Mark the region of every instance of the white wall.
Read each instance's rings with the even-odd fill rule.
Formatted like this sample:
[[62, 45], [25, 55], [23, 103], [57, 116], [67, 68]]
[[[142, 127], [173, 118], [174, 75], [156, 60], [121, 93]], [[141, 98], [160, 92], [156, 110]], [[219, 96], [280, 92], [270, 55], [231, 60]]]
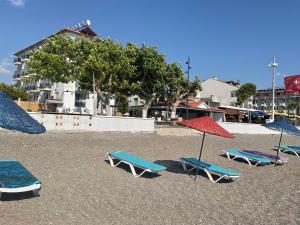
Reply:
[[222, 127], [232, 133], [239, 134], [280, 134], [280, 132], [269, 129], [259, 124], [255, 124], [239, 123], [227, 122], [223, 122], [218, 124], [222, 126]]
[[72, 115], [58, 114], [48, 114], [34, 113], [30, 112], [29, 115], [45, 126], [46, 130], [61, 130], [84, 131], [103, 131], [126, 132], [154, 132], [154, 119], [150, 119], [127, 117], [120, 117], [98, 116]]

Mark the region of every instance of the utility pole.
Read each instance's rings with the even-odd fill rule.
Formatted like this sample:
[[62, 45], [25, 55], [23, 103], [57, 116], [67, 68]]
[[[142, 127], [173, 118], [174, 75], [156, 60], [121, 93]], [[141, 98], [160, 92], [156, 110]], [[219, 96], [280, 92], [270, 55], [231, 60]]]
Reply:
[[188, 66], [187, 72], [188, 84], [188, 88], [186, 98], [186, 117], [187, 121], [189, 118], [188, 113], [188, 109], [189, 105], [188, 107], [189, 93], [189, 85], [190, 83], [189, 78], [191, 66], [190, 65], [190, 57], [189, 55], [188, 60], [186, 63]]
[[273, 69], [272, 80], [272, 122], [274, 122], [275, 113], [274, 109], [275, 111], [275, 80], [276, 68], [278, 65], [275, 60], [275, 56], [273, 56], [273, 62], [269, 64], [269, 68], [272, 68]]

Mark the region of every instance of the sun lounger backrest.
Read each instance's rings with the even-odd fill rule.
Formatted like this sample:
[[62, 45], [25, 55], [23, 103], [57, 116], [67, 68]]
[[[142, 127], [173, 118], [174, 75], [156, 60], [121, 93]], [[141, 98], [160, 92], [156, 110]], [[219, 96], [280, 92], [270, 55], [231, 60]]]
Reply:
[[157, 171], [166, 170], [166, 167], [160, 165], [147, 161], [135, 156], [122, 151], [115, 151], [117, 152], [113, 152], [107, 153], [114, 157], [120, 160], [122, 160], [130, 163], [138, 167], [146, 169], [150, 169], [152, 171]]

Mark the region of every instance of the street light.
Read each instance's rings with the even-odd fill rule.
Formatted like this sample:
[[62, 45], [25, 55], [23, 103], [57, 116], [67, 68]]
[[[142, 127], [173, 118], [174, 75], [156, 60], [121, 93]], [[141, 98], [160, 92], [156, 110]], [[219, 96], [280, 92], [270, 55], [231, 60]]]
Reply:
[[186, 98], [187, 98], [186, 101], [186, 117], [187, 121], [189, 119], [188, 112], [188, 106], [189, 108], [188, 104], [189, 90], [189, 82], [190, 84], [189, 79], [189, 75], [191, 67], [190, 64], [190, 57], [189, 55], [188, 60], [186, 63], [188, 66], [187, 72], [188, 84], [188, 88]]
[[275, 107], [274, 109], [275, 105], [275, 78], [276, 68], [278, 65], [278, 63], [276, 63], [275, 58], [275, 56], [273, 56], [273, 62], [269, 64], [269, 68], [272, 68], [273, 69], [272, 82], [272, 122], [274, 122], [274, 111]]

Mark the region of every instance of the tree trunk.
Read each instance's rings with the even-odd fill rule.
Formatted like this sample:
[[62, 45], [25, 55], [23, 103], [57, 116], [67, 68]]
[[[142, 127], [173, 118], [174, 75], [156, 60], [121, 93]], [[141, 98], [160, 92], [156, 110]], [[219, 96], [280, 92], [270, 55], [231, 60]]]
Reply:
[[148, 110], [151, 104], [152, 100], [151, 101], [147, 101], [143, 106], [142, 112], [142, 116], [143, 118], [147, 118], [147, 116]]
[[110, 74], [109, 81], [109, 89], [107, 93], [107, 108], [106, 106], [107, 110], [107, 114], [108, 116], [112, 116], [111, 108], [110, 105], [110, 101], [111, 93], [110, 89], [112, 81], [112, 77]]
[[96, 88], [97, 97], [97, 99], [99, 95], [100, 100], [99, 98], [99, 102], [97, 101], [98, 104], [96, 105], [98, 106], [97, 109], [97, 113], [100, 113], [98, 114], [103, 115], [103, 110], [102, 103], [105, 102], [105, 97], [104, 97], [102, 92], [100, 88], [96, 86], [95, 90]]
[[175, 119], [176, 117], [176, 111], [178, 106], [180, 102], [178, 98], [174, 103], [173, 102], [171, 108], [170, 106], [171, 114], [171, 119]]

